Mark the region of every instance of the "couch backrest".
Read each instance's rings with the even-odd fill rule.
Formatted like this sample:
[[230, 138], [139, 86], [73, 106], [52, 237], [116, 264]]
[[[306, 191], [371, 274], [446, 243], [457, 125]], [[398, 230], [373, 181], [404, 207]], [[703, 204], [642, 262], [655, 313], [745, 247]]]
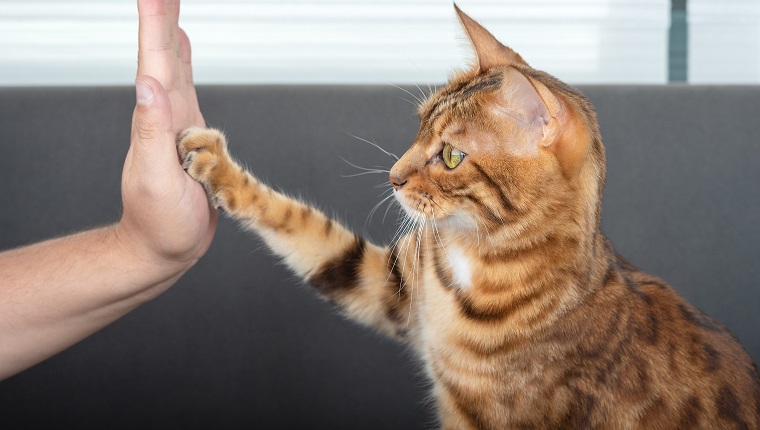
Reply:
[[[342, 318], [278, 264], [252, 235], [241, 232], [233, 223], [223, 219], [208, 255], [166, 294], [63, 353], [0, 384], [1, 421], [23, 423], [31, 427], [114, 428], [426, 428], [433, 422], [425, 378], [412, 353]], [[760, 192], [760, 87], [600, 86], [582, 88], [597, 108], [607, 150], [608, 172], [602, 227], [624, 257], [669, 282], [690, 301], [730, 327], [756, 361], [760, 361]], [[388, 241], [395, 230], [396, 212], [393, 208], [382, 223], [385, 207], [365, 221], [382, 190], [373, 186], [387, 182], [386, 175], [344, 176], [359, 172], [341, 159], [363, 166], [391, 166], [392, 159], [351, 135], [369, 139], [400, 155], [415, 136], [417, 122], [405, 93], [392, 87], [253, 86], [199, 88], [200, 99], [208, 124], [226, 130], [234, 155], [272, 185], [304, 197], [379, 241]], [[0, 248], [4, 249], [118, 219], [120, 172], [127, 146], [134, 95], [131, 88], [0, 88], [0, 131], [4, 155], [0, 157]]]

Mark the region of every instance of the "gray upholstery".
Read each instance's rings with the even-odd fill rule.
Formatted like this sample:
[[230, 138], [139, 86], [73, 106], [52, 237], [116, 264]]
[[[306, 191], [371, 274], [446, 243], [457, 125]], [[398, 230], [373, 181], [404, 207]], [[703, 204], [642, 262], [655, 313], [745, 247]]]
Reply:
[[[433, 423], [425, 379], [410, 352], [342, 318], [278, 264], [252, 235], [241, 232], [230, 220], [223, 220], [208, 255], [167, 293], [63, 353], [0, 384], [0, 421], [30, 428], [320, 428], [427, 428]], [[754, 358], [760, 361], [760, 128], [758, 124], [760, 87], [582, 87], [596, 106], [608, 152], [608, 175], [602, 225], [621, 253], [637, 265], [669, 282], [693, 303], [729, 326]], [[400, 155], [415, 136], [417, 124], [406, 94], [392, 87], [249, 86], [199, 88], [199, 95], [208, 123], [227, 132], [233, 153], [263, 179], [288, 192], [301, 195], [379, 241], [388, 241], [395, 229], [395, 208], [382, 223], [384, 208], [364, 224], [387, 179], [385, 175], [343, 176], [359, 172], [341, 159], [363, 166], [391, 166], [393, 159], [348, 134], [369, 139]], [[132, 88], [0, 88], [0, 137], [4, 153], [0, 158], [0, 248], [7, 248], [116, 220], [120, 212], [120, 171], [128, 144], [133, 95]]]

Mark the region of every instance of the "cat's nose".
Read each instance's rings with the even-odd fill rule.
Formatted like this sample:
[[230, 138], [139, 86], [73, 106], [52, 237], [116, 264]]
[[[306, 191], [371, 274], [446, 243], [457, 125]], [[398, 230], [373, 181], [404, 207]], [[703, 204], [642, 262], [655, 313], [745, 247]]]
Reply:
[[408, 182], [404, 179], [400, 178], [392, 173], [390, 175], [390, 182], [395, 190], [399, 190], [403, 185], [407, 183]]

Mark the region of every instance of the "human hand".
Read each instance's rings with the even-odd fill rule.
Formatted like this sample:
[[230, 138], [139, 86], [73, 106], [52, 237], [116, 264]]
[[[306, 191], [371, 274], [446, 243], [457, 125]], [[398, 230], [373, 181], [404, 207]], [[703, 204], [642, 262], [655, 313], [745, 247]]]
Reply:
[[188, 37], [178, 26], [179, 0], [138, 0], [139, 34], [138, 69], [136, 83], [137, 104], [133, 116], [130, 148], [125, 161], [122, 177], [123, 216], [115, 229], [119, 241], [138, 257], [179, 272], [187, 269], [206, 252], [213, 237], [218, 214], [209, 205], [203, 187], [185, 173], [178, 159], [175, 141], [178, 133], [190, 125], [204, 127], [204, 121], [199, 108], [192, 78], [190, 45]]

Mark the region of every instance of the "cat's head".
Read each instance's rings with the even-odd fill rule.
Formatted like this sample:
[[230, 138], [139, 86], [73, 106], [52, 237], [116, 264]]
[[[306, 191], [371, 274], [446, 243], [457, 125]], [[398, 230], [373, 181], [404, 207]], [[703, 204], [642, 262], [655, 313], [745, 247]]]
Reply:
[[573, 88], [546, 73], [533, 69], [515, 52], [502, 44], [483, 27], [454, 6], [474, 49], [476, 60], [469, 70], [455, 74], [448, 83], [429, 97], [419, 108], [420, 127], [413, 144], [391, 170], [390, 180], [403, 207], [413, 217], [424, 213], [428, 220], [434, 219], [438, 227], [471, 235], [476, 231], [500, 232], [511, 238], [534, 240], [551, 225], [573, 223], [583, 228], [597, 228], [605, 170], [604, 152], [594, 111], [586, 98]]

